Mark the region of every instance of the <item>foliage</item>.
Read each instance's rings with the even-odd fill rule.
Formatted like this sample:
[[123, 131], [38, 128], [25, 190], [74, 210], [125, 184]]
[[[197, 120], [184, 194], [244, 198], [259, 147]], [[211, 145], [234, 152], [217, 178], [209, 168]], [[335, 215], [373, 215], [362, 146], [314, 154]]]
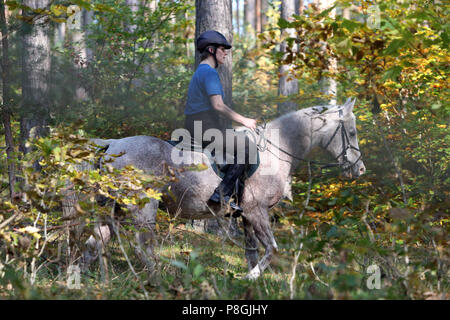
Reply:
[[[398, 281], [402, 290], [385, 294], [391, 298], [397, 295], [423, 299], [426, 286], [422, 282], [429, 269], [433, 270], [435, 290], [443, 291], [441, 275], [446, 274], [448, 259], [447, 245], [448, 219], [448, 157], [450, 150], [448, 144], [448, 85], [447, 81], [448, 33], [448, 6], [410, 1], [388, 1], [377, 3], [380, 13], [379, 26], [369, 23], [371, 1], [362, 1], [353, 15], [354, 19], [348, 20], [339, 15], [334, 18], [327, 16], [331, 9], [320, 13], [313, 5], [293, 22], [279, 21], [279, 28], [295, 28], [296, 34], [287, 40], [290, 45], [287, 56], [273, 55], [278, 62], [293, 64], [296, 76], [303, 81], [316, 82], [323, 77], [332, 77], [338, 82], [340, 96], [357, 96], [359, 100], [356, 111], [360, 144], [367, 173], [354, 184], [338, 184], [326, 175], [320, 175], [315, 185], [316, 193], [305, 212], [317, 223], [310, 233], [312, 248], [302, 249], [311, 254], [317, 244], [334, 247], [336, 255], [345, 255], [345, 277], [354, 272], [351, 263], [371, 251], [373, 258], [386, 269], [391, 282]], [[277, 43], [270, 34], [264, 37], [269, 48]], [[349, 7], [352, 1], [336, 1], [336, 7]], [[360, 219], [372, 215], [373, 228]], [[338, 68], [332, 68], [331, 59], [338, 60]], [[292, 223], [305, 226], [304, 218]], [[404, 264], [394, 257], [404, 256]], [[360, 232], [373, 233], [372, 239]], [[334, 270], [331, 274], [337, 276], [342, 272]], [[352, 284], [359, 283], [352, 275]], [[308, 180], [304, 173], [299, 176]], [[337, 286], [345, 289], [345, 284]]]
[[[158, 210], [156, 254], [160, 259], [151, 277], [131, 252], [134, 228], [128, 217], [120, 231], [136, 273], [132, 272], [117, 241], [106, 249], [108, 271], [94, 269], [82, 275], [82, 290], [69, 290], [66, 285], [66, 272], [71, 258], [67, 250], [68, 231], [78, 227], [65, 217], [66, 212], [61, 200], [70, 192], [76, 192], [82, 200], [74, 210], [90, 235], [94, 223], [111, 215], [111, 207], [98, 205], [96, 197], [103, 195], [121, 204], [141, 206], [159, 195], [153, 188], [163, 182], [130, 168], [118, 171], [105, 162], [101, 171], [98, 167], [102, 151], [88, 143], [87, 136], [116, 137], [144, 134], [167, 138], [171, 130], [181, 125], [185, 97], [194, 61], [194, 1], [158, 1], [156, 8], [142, 7], [135, 14], [121, 1], [60, 1], [36, 15], [47, 15], [55, 24], [66, 18], [69, 4], [88, 5], [95, 17], [87, 30], [86, 46], [94, 53], [88, 60], [83, 55], [83, 41], [76, 44], [77, 30], [70, 30], [62, 44], [55, 43], [52, 65], [51, 124], [57, 127], [50, 136], [32, 142], [34, 152], [20, 158], [20, 182], [17, 187], [20, 197], [11, 202], [7, 195], [6, 156], [2, 150], [0, 209], [0, 296], [9, 298], [212, 299], [409, 299], [448, 298], [448, 212], [449, 158], [448, 35], [448, 5], [431, 1], [336, 1], [337, 17], [329, 17], [330, 10], [321, 13], [312, 5], [291, 23], [280, 19], [275, 0], [267, 14], [270, 22], [256, 40], [249, 35], [235, 35], [233, 43], [233, 107], [245, 115], [269, 119], [277, 115], [277, 104], [286, 98], [277, 96], [279, 64], [290, 63], [299, 82], [299, 94], [292, 97], [302, 109], [327, 99], [320, 93], [318, 79], [332, 76], [338, 83], [338, 101], [350, 96], [358, 98], [355, 110], [360, 147], [367, 172], [356, 181], [342, 181], [334, 171], [313, 167], [311, 178], [303, 167], [293, 179], [294, 202], [285, 202], [274, 210], [273, 224], [279, 248], [271, 267], [260, 280], [253, 282], [242, 279], [247, 270], [240, 238], [229, 240], [191, 230], [188, 223], [173, 220], [163, 210]], [[10, 19], [13, 110], [16, 117], [20, 114], [21, 84], [19, 24], [16, 19]], [[381, 289], [368, 289], [370, 265], [379, 266], [381, 273]], [[286, 39], [290, 49], [287, 55], [280, 54], [281, 28], [294, 27], [296, 35]], [[370, 5], [378, 4], [380, 15], [378, 28], [371, 24]], [[342, 8], [352, 6], [352, 20], [341, 17]], [[86, 92], [86, 97], [77, 100], [76, 93], [81, 86]], [[18, 123], [13, 121], [15, 137], [19, 136]], [[336, 70], [329, 62], [332, 57], [338, 61]], [[80, 130], [67, 125], [79, 121]]]
[[[97, 201], [99, 194], [123, 206], [124, 213], [132, 206], [142, 207], [152, 199], [160, 199], [160, 193], [153, 188], [162, 184], [162, 182], [131, 167], [126, 167], [120, 170], [112, 167], [109, 163], [115, 158], [101, 158], [103, 154], [97, 145], [91, 142], [80, 133], [74, 134], [77, 130], [73, 127], [54, 129], [50, 136], [29, 142], [33, 150], [20, 161], [21, 167], [20, 177], [21, 184], [18, 188], [18, 197], [12, 201], [1, 201], [0, 206], [0, 236], [1, 240], [0, 251], [2, 266], [11, 272], [20, 272], [32, 285], [35, 281], [37, 272], [42, 268], [47, 268], [56, 262], [61, 262], [65, 259], [61, 255], [61, 246], [69, 240], [67, 230], [80, 227], [90, 234], [94, 224], [104, 218], [111, 216], [111, 206], [101, 206]], [[80, 200], [77, 204], [71, 203], [67, 199], [72, 199], [75, 194]]]

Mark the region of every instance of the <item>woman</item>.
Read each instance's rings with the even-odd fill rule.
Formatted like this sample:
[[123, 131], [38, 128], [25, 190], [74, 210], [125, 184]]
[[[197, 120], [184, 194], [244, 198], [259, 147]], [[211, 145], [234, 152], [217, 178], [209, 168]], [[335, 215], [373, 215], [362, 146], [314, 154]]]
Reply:
[[[194, 134], [194, 121], [201, 121], [202, 127], [202, 138], [204, 132], [209, 129], [219, 129], [223, 134], [223, 141], [214, 141], [216, 146], [220, 145], [224, 155], [226, 151], [234, 155], [234, 162], [228, 164], [224, 178], [210, 198], [211, 202], [218, 203], [222, 200], [230, 205], [233, 210], [239, 212], [243, 211], [237, 204], [230, 200], [234, 191], [237, 179], [242, 176], [249, 162], [249, 143], [247, 138], [245, 145], [245, 163], [238, 163], [236, 155], [238, 150], [236, 150], [236, 142], [234, 150], [225, 150], [226, 143], [225, 132], [226, 128], [221, 125], [218, 114], [220, 114], [231, 120], [241, 124], [252, 130], [256, 129], [256, 120], [242, 116], [231, 109], [223, 102], [224, 98], [223, 88], [216, 68], [220, 65], [224, 64], [227, 54], [227, 50], [232, 47], [221, 33], [214, 31], [206, 31], [199, 36], [197, 40], [197, 49], [201, 55], [201, 61], [195, 73], [190, 82], [187, 101], [185, 109], [185, 127], [190, 133], [192, 137], [196, 138]], [[211, 141], [198, 141], [204, 149]]]

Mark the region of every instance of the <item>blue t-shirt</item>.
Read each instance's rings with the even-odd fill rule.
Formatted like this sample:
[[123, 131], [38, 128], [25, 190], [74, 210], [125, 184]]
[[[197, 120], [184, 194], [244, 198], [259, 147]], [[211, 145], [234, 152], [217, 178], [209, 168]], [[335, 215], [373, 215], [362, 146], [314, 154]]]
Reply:
[[190, 115], [209, 110], [213, 108], [210, 101], [210, 95], [221, 95], [224, 100], [224, 94], [221, 82], [217, 71], [207, 64], [200, 64], [193, 76], [189, 85], [186, 107], [184, 113], [186, 115]]

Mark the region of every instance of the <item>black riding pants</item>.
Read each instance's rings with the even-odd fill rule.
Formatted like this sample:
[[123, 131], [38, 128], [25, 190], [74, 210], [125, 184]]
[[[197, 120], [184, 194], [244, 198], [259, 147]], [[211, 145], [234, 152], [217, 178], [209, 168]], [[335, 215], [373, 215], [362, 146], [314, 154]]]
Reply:
[[[238, 137], [238, 135], [244, 133], [237, 133], [232, 131], [228, 131], [228, 134], [233, 134], [234, 143], [230, 144], [233, 146], [233, 150], [227, 150], [227, 145], [226, 140], [227, 130], [220, 123], [218, 114], [213, 110], [206, 111], [191, 115], [186, 115], [185, 122], [185, 127], [190, 133], [192, 138], [204, 148], [211, 144], [211, 141], [203, 139], [205, 132], [209, 129], [218, 129], [221, 133], [220, 137], [215, 136], [213, 140], [214, 142], [216, 152], [221, 151], [222, 155], [226, 155], [227, 151], [230, 155], [233, 155], [233, 161], [227, 161], [224, 167], [225, 175], [218, 187], [215, 190], [224, 196], [231, 196], [235, 189], [236, 182], [238, 178], [242, 177], [246, 169], [250, 163], [256, 163], [256, 146], [252, 145], [250, 140], [245, 136]], [[202, 127], [201, 129], [202, 137], [194, 137], [194, 121], [201, 121]]]

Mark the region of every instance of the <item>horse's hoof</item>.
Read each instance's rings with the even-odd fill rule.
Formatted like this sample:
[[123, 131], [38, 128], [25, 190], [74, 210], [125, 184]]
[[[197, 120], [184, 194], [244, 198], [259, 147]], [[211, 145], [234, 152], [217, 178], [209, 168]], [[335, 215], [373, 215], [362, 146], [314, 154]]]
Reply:
[[252, 280], [256, 280], [261, 275], [261, 271], [260, 270], [259, 265], [256, 265], [245, 277], [245, 279]]

